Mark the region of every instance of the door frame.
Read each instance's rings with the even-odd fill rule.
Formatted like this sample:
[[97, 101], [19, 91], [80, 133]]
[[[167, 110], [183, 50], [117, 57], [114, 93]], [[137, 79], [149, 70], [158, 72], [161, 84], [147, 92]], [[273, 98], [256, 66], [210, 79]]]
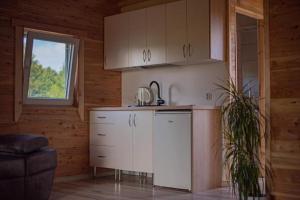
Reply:
[[[261, 148], [262, 152], [260, 154], [263, 166], [270, 165], [270, 122], [269, 118], [270, 108], [270, 74], [269, 41], [269, 0], [264, 0], [262, 6], [263, 13], [256, 12], [249, 8], [241, 7], [238, 0], [228, 0], [228, 60], [229, 76], [234, 82], [238, 87], [238, 73], [239, 73], [237, 64], [238, 60], [238, 47], [237, 43], [238, 39], [237, 32], [237, 19], [236, 21], [237, 14], [241, 14], [258, 20], [258, 25], [257, 29], [258, 35], [258, 68], [259, 90], [260, 99], [259, 100], [259, 107], [263, 115], [266, 119], [261, 128], [261, 135], [266, 137], [262, 141]], [[265, 170], [262, 170], [262, 174], [266, 176], [269, 174], [265, 174]], [[269, 187], [267, 183], [267, 192]]]

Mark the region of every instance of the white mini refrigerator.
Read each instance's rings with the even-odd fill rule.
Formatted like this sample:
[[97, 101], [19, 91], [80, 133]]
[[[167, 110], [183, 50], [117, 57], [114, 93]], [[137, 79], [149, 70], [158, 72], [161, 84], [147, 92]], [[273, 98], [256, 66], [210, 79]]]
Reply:
[[154, 156], [153, 154], [154, 177], [154, 185], [159, 186], [181, 189], [191, 190], [191, 137], [192, 129], [191, 112], [187, 111], [161, 111], [155, 113], [154, 127], [153, 146]]

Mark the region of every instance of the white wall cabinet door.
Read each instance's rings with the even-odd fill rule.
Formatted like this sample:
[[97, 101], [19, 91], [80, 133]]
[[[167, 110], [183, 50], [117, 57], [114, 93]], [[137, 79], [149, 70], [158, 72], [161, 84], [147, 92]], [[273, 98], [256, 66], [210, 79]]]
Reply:
[[104, 30], [105, 34], [104, 39], [104, 67], [105, 69], [109, 69], [126, 68], [129, 66], [129, 35], [128, 22], [129, 18], [128, 17], [128, 13], [122, 13], [124, 14], [120, 14], [108, 17], [105, 18], [105, 25]]
[[187, 13], [186, 4], [186, 0], [180, 0], [182, 1], [178, 1], [171, 3], [166, 4], [166, 40], [167, 63], [172, 64], [176, 64], [180, 65], [186, 63], [187, 51], [188, 47], [186, 43], [187, 43], [186, 19], [186, 11]]
[[152, 154], [152, 148], [153, 122], [154, 112], [152, 111], [135, 111], [137, 112], [133, 112], [133, 127], [134, 125], [133, 132], [133, 171], [152, 173], [153, 173]]
[[166, 7], [164, 4], [157, 6], [151, 7], [146, 10], [147, 15], [146, 20], [147, 20], [146, 25], [147, 23], [147, 65], [155, 65], [162, 64], [166, 63], [166, 19], [165, 9]]
[[200, 63], [204, 61], [208, 61], [210, 57], [210, 28], [209, 21], [210, 9], [209, 0], [187, 0], [187, 39], [188, 37], [187, 52], [188, 64], [195, 64]]
[[145, 66], [147, 62], [147, 54], [146, 50], [147, 46], [146, 37], [146, 9], [140, 9], [142, 10], [133, 11], [128, 13], [129, 15], [129, 67]]

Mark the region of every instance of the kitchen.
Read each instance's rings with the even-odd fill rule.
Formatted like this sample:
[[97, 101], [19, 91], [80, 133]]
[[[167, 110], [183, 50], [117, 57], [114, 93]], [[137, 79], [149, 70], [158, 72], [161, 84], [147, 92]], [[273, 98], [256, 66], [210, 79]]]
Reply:
[[263, 0], [93, 0], [86, 1], [34, 0], [27, 1], [5, 0], [0, 2], [0, 40], [2, 45], [0, 56], [0, 185], [1, 199], [19, 200], [122, 199], [246, 199], [250, 197], [268, 199], [299, 199], [298, 179], [299, 167], [299, 118], [299, 68], [297, 64], [299, 53], [299, 21], [299, 1]]
[[143, 177], [148, 176], [152, 177], [154, 185], [198, 192], [221, 187], [222, 183], [222, 141], [220, 111], [220, 99], [217, 103], [220, 93], [217, 89], [217, 83], [225, 80], [226, 73], [225, 52], [225, 1], [220, 2], [214, 1], [182, 0], [131, 11], [104, 18], [104, 70], [122, 70], [122, 107], [90, 108], [90, 162], [96, 176], [98, 167], [114, 169], [116, 180], [121, 181], [122, 171], [126, 173], [135, 172]]

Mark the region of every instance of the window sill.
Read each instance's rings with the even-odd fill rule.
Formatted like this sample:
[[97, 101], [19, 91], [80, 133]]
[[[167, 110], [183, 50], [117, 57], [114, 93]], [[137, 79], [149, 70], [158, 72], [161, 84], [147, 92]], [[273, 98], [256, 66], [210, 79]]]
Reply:
[[45, 110], [63, 110], [72, 111], [76, 111], [78, 110], [78, 106], [66, 105], [35, 105], [23, 104], [23, 109], [28, 110], [32, 109]]

